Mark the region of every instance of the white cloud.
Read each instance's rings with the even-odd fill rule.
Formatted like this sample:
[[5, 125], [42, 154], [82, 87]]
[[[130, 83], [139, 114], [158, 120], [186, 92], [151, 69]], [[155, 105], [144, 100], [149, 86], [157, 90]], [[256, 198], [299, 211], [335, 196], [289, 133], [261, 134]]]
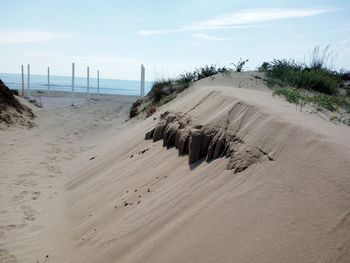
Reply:
[[206, 40], [215, 41], [225, 41], [233, 39], [231, 38], [226, 38], [213, 36], [203, 33], [193, 33], [192, 36], [198, 38]]
[[138, 32], [140, 35], [145, 36], [160, 34], [165, 34], [177, 32], [195, 31], [199, 31], [217, 29], [224, 29], [241, 28], [245, 26], [251, 25], [264, 22], [280, 20], [292, 18], [308, 17], [318, 15], [329, 12], [334, 11], [334, 9], [250, 9], [248, 10], [244, 10], [242, 11], [220, 16], [216, 18], [197, 22], [192, 24], [182, 26], [178, 28], [171, 29], [155, 30], [142, 30]]
[[142, 30], [138, 31], [138, 34], [144, 36], [154, 35], [161, 34], [171, 33], [174, 30]]
[[47, 31], [37, 30], [0, 30], [0, 44], [11, 44], [32, 43], [45, 42], [49, 41], [56, 40], [65, 36], [64, 34], [56, 33]]

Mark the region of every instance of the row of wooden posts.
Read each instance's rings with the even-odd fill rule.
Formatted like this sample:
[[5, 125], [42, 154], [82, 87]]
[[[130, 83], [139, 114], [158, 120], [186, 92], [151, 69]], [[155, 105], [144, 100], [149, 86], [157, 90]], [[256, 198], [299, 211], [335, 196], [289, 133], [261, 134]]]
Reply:
[[[72, 77], [71, 92], [72, 90], [71, 97], [71, 104], [74, 105], [75, 91], [75, 63], [72, 63]], [[27, 67], [27, 96], [29, 99], [31, 95], [30, 92], [31, 92], [30, 87], [30, 64], [28, 64]], [[88, 100], [90, 96], [90, 69], [91, 68], [87, 67], [87, 88]], [[22, 86], [22, 96], [24, 97], [25, 88], [24, 79], [24, 67], [25, 66], [21, 65]], [[48, 91], [50, 94], [50, 67], [48, 67], [47, 70], [47, 85]], [[99, 86], [99, 70], [97, 70], [97, 94], [100, 94]]]
[[[71, 98], [71, 102], [72, 106], [74, 105], [75, 91], [74, 92], [75, 84], [75, 63], [72, 63], [72, 71]], [[145, 68], [142, 64], [141, 67], [141, 79], [140, 92], [140, 96], [143, 97], [145, 92]], [[31, 98], [30, 97], [30, 64], [28, 64], [27, 67], [27, 97]], [[90, 94], [90, 69], [91, 68], [87, 67], [87, 94], [89, 100]], [[25, 86], [24, 81], [25, 76], [24, 75], [24, 67], [25, 66], [21, 65], [22, 85], [22, 96], [24, 97]], [[48, 67], [47, 70], [47, 83], [48, 91], [50, 94], [50, 67]], [[97, 94], [100, 94], [100, 81], [99, 76], [100, 78], [99, 70], [97, 70]]]

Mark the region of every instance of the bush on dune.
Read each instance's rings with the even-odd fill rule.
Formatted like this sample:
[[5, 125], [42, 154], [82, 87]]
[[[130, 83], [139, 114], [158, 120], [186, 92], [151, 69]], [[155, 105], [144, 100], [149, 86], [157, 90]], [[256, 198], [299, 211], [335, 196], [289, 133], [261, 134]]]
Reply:
[[162, 98], [163, 97], [168, 95], [172, 93], [173, 89], [173, 80], [169, 79], [160, 79], [155, 82], [152, 87], [151, 90], [148, 95], [154, 102], [157, 102], [161, 100]]
[[[185, 72], [181, 74], [178, 78], [174, 79], [160, 79], [155, 82], [152, 87], [148, 95], [153, 101], [157, 103], [163, 99], [163, 98], [168, 96], [172, 94], [176, 94], [188, 88], [192, 82], [196, 81], [221, 73], [225, 74], [233, 71], [232, 69], [225, 67], [217, 67], [214, 65], [207, 65], [196, 69], [192, 72]], [[172, 96], [173, 98], [177, 96]]]
[[196, 69], [192, 72], [184, 72], [174, 79], [158, 78], [154, 83], [150, 91], [145, 98], [140, 99], [134, 103], [130, 111], [130, 118], [137, 116], [141, 112], [147, 111], [146, 117], [151, 116], [155, 112], [156, 106], [161, 106], [176, 98], [176, 94], [181, 92], [188, 88], [193, 82], [209, 77], [212, 77], [217, 74], [228, 74], [234, 71], [238, 72], [242, 71], [244, 66], [248, 60], [244, 60], [240, 59], [235, 69], [223, 66], [224, 67], [218, 67], [215, 65], [206, 65], [202, 67]]
[[316, 69], [310, 68], [298, 63], [293, 60], [274, 60], [266, 65], [266, 63], [259, 69], [263, 68], [265, 73], [268, 78], [269, 83], [275, 84], [282, 85], [286, 84], [291, 86], [301, 88], [308, 89], [332, 95], [333, 94], [337, 94], [342, 82], [338, 75], [331, 71], [327, 69]]
[[258, 68], [260, 72], [265, 72], [268, 79], [268, 83], [274, 85], [284, 86], [288, 85], [294, 87], [316, 91], [330, 95], [334, 95], [338, 93], [339, 89], [342, 85], [342, 79], [347, 78], [348, 71], [338, 72], [329, 69], [329, 64], [335, 57], [334, 53], [328, 45], [326, 48], [322, 50], [316, 46], [310, 56], [310, 62], [308, 66], [304, 63], [299, 63], [294, 60], [280, 59], [276, 59], [271, 62], [265, 62]]
[[285, 98], [289, 102], [300, 106], [300, 111], [307, 104], [319, 111], [327, 110], [331, 112], [337, 112], [341, 114], [344, 113], [350, 113], [350, 101], [346, 96], [342, 95], [315, 94], [312, 95], [307, 93], [305, 89], [295, 88], [290, 88], [281, 87], [273, 89], [273, 95], [277, 95]]

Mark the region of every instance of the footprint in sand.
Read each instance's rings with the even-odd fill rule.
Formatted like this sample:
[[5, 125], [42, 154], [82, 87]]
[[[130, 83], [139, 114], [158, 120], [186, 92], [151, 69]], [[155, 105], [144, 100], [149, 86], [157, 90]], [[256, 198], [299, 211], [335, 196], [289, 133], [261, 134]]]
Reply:
[[17, 259], [15, 255], [10, 254], [7, 250], [3, 249], [0, 249], [0, 262], [5, 263], [17, 263]]
[[25, 179], [18, 179], [14, 181], [14, 185], [22, 185], [26, 187], [33, 187], [37, 185], [37, 183], [33, 181]]
[[54, 153], [58, 154], [61, 153], [61, 149], [57, 147], [53, 147], [52, 146], [51, 151], [48, 152], [50, 153]]
[[31, 193], [33, 194], [31, 195], [34, 195], [30, 198], [33, 200], [37, 200], [39, 197], [41, 193], [36, 191]]
[[51, 165], [48, 165], [47, 167], [48, 171], [49, 171], [56, 174], [60, 174], [62, 173], [59, 167]]
[[23, 219], [27, 221], [34, 221], [35, 219], [35, 217], [34, 217], [37, 212], [34, 210], [28, 205], [22, 205], [21, 208], [24, 214], [24, 218]]
[[70, 153], [66, 152], [66, 156], [61, 158], [65, 160], [70, 160], [74, 159], [77, 155], [76, 155], [74, 151], [74, 153]]
[[13, 196], [11, 200], [11, 201], [16, 202], [23, 200], [24, 198], [28, 193], [28, 191], [22, 191], [20, 194], [16, 195]]
[[29, 172], [31, 173], [26, 173], [18, 174], [17, 176], [18, 178], [22, 178], [34, 176], [37, 176], [37, 174], [33, 172]]
[[52, 161], [58, 161], [59, 157], [57, 156], [50, 156], [45, 158], [47, 159], [45, 160]]
[[19, 225], [13, 224], [9, 224], [7, 225], [2, 225], [1, 224], [0, 229], [6, 231], [10, 231], [15, 229], [19, 229], [23, 228], [26, 224], [17, 224]]
[[11, 201], [16, 202], [18, 202], [24, 199], [24, 196], [22, 195], [16, 195], [12, 197], [11, 200]]

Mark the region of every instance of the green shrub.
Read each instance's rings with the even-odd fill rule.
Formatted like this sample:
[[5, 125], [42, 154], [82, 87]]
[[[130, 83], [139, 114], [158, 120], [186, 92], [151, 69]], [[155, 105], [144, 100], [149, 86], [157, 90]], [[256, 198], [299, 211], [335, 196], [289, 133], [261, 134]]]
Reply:
[[305, 67], [303, 64], [298, 63], [293, 60], [275, 60], [267, 64], [261, 66], [265, 71], [268, 78], [268, 83], [276, 83], [280, 85], [290, 85], [299, 88], [309, 89], [312, 90], [327, 94], [337, 94], [338, 90], [341, 85], [341, 81], [337, 74], [326, 69], [313, 69]]
[[243, 68], [248, 61], [249, 61], [248, 59], [244, 60], [243, 61], [241, 57], [237, 63], [231, 63], [234, 67], [234, 69], [232, 69], [236, 72], [242, 72]]
[[195, 71], [191, 72], [185, 72], [180, 75], [176, 80], [175, 83], [176, 83], [176, 87], [175, 88], [177, 93], [182, 91], [189, 87], [192, 82], [200, 80], [205, 78], [210, 77], [219, 73], [226, 74], [232, 72], [232, 68], [222, 67], [217, 67], [214, 65], [206, 65], [206, 66], [195, 69]]
[[261, 72], [266, 72], [268, 69], [270, 65], [268, 62], [263, 62], [263, 64], [262, 65], [258, 67], [258, 71]]
[[166, 79], [168, 80], [162, 79], [164, 80], [157, 80], [153, 85], [148, 95], [156, 102], [160, 101], [162, 97], [163, 97], [170, 94], [173, 88], [172, 80], [170, 79]]
[[273, 91], [273, 95], [278, 95], [284, 97], [288, 102], [296, 104], [301, 106], [301, 109], [304, 105], [309, 104], [318, 110], [327, 110], [332, 112], [336, 112], [344, 111], [350, 114], [350, 101], [346, 96], [321, 94], [317, 95], [307, 95], [304, 89], [300, 89], [292, 88], [288, 88], [282, 87], [284, 88], [275, 88]]
[[311, 101], [314, 105], [317, 110], [327, 109], [328, 110], [332, 112], [336, 111], [338, 109], [338, 105], [337, 105], [335, 100], [334, 97], [327, 95], [322, 94], [320, 95], [319, 95], [311, 97]]
[[206, 78], [217, 74], [218, 72], [218, 71], [215, 65], [210, 65], [212, 66], [207, 65], [206, 66], [199, 68], [198, 68], [194, 71], [194, 75], [196, 76], [195, 80], [198, 80]]
[[176, 83], [176, 88], [175, 86], [176, 92], [177, 93], [181, 92], [189, 87], [191, 83], [190, 81], [177, 80]]
[[186, 73], [182, 73], [178, 78], [177, 81], [180, 82], [191, 82], [195, 81], [196, 77], [195, 72], [184, 72]]
[[313, 50], [310, 56], [310, 68], [316, 70], [327, 69], [328, 65], [328, 64], [335, 56], [332, 49], [331, 50], [330, 45], [328, 45], [321, 51], [319, 46], [316, 46]]
[[302, 100], [304, 96], [301, 90], [300, 89], [292, 88], [277, 88], [273, 90], [273, 95], [277, 95], [285, 97], [285, 99], [289, 102], [297, 104], [299, 104]]
[[228, 74], [232, 72], [233, 70], [231, 68], [223, 67], [222, 68], [218, 68], [217, 71], [219, 73]]
[[176, 94], [174, 93], [173, 93], [169, 95], [164, 97], [158, 102], [158, 106], [161, 106], [167, 103], [176, 98]]

